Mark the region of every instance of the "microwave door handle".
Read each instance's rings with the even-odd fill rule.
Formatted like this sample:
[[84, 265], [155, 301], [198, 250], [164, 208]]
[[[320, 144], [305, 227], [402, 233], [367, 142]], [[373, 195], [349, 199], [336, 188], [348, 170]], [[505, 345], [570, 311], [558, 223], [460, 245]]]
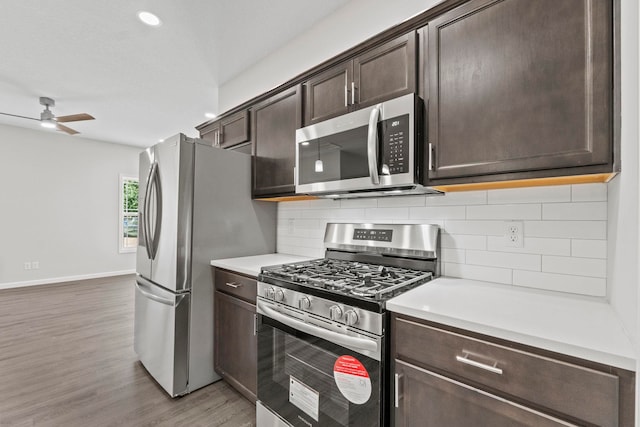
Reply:
[[372, 109], [370, 114], [368, 130], [367, 148], [369, 171], [372, 183], [379, 186], [380, 182], [378, 172], [378, 129], [377, 125], [380, 115], [380, 111], [383, 105], [379, 104]]

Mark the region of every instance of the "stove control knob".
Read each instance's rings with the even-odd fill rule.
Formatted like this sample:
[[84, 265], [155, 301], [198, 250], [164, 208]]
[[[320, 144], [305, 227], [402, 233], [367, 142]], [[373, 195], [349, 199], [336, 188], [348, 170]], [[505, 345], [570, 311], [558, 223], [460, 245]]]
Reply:
[[284, 292], [280, 289], [276, 289], [274, 297], [275, 301], [280, 302], [282, 302], [283, 301], [285, 297]]
[[275, 296], [275, 289], [272, 287], [270, 287], [265, 290], [265, 296], [268, 300], [269, 299], [273, 300]]
[[299, 300], [299, 307], [302, 309], [310, 309], [311, 305], [311, 302], [309, 298], [305, 296]]
[[357, 324], [359, 319], [357, 313], [353, 310], [347, 310], [345, 313], [345, 324], [349, 326], [353, 326]]
[[329, 316], [331, 320], [336, 321], [341, 320], [343, 315], [342, 309], [338, 306], [334, 305], [330, 307], [329, 312]]

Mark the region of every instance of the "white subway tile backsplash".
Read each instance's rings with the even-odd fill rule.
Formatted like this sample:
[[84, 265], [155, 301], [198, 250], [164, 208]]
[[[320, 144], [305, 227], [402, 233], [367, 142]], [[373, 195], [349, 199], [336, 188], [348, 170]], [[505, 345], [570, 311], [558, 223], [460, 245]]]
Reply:
[[601, 259], [569, 257], [549, 256], [542, 256], [542, 271], [545, 272], [557, 273], [580, 276], [584, 276], [606, 278], [606, 261]]
[[[570, 185], [482, 191], [454, 192], [435, 197], [419, 195], [410, 196], [335, 200], [325, 199], [296, 202], [279, 202], [278, 207], [277, 251], [314, 257], [324, 257], [324, 233], [327, 222], [431, 223], [441, 226], [441, 247], [440, 256], [442, 275], [572, 293], [601, 296], [606, 295], [607, 247], [607, 184]], [[521, 249], [505, 245], [505, 221], [524, 221], [524, 245]]]
[[441, 234], [441, 248], [464, 249], [487, 250], [487, 236], [473, 235], [449, 234], [446, 229]]
[[354, 199], [346, 199], [340, 200], [340, 208], [367, 208], [378, 207], [378, 198], [356, 198]]
[[500, 252], [466, 250], [466, 263], [472, 265], [480, 265], [505, 268], [537, 271], [541, 271], [541, 256], [534, 254], [508, 253]]
[[440, 258], [441, 262], [448, 262], [452, 263], [465, 264], [465, 251], [461, 249], [454, 249], [442, 248], [440, 254]]
[[394, 208], [374, 208], [366, 209], [365, 213], [365, 217], [368, 221], [391, 220], [400, 220], [409, 218], [409, 207], [396, 207]]
[[524, 228], [525, 240], [529, 237], [569, 238], [586, 239], [606, 239], [607, 221], [525, 221]]
[[580, 184], [572, 185], [571, 193], [572, 197], [571, 200], [575, 202], [604, 201], [606, 201], [608, 196], [607, 184], [603, 183], [593, 183], [589, 184]]
[[315, 248], [311, 248], [292, 246], [277, 244], [277, 252], [282, 253], [303, 256], [314, 258], [320, 258], [324, 257], [324, 249]]
[[409, 219], [465, 219], [465, 206], [443, 206], [439, 207], [409, 207]]
[[404, 196], [396, 197], [392, 196], [388, 197], [383, 197], [378, 199], [378, 207], [394, 207], [401, 206], [405, 207], [420, 206], [425, 206], [425, 195], [414, 195], [410, 196]]
[[467, 191], [463, 192], [453, 192], [447, 193], [443, 196], [426, 196], [426, 206], [450, 206], [454, 205], [461, 206], [487, 204], [487, 191]]
[[442, 263], [442, 273], [444, 276], [461, 278], [507, 284], [512, 284], [512, 270], [510, 269], [498, 268], [463, 264], [451, 263]]
[[445, 229], [452, 234], [458, 234], [481, 235], [488, 236], [493, 235], [495, 236], [504, 234], [505, 225], [503, 221], [478, 220], [472, 221], [445, 220]]
[[594, 258], [607, 259], [607, 240], [579, 240], [575, 239], [571, 241], [571, 255], [575, 257], [590, 258]]
[[365, 209], [308, 209], [306, 210], [301, 210], [301, 217], [304, 218], [331, 219], [340, 219], [361, 218], [365, 218]]
[[502, 204], [500, 205], [470, 206], [466, 207], [467, 219], [472, 220], [500, 219], [507, 220], [539, 220], [542, 218], [541, 213], [541, 204]]
[[506, 245], [504, 236], [488, 236], [488, 244], [487, 249], [491, 251], [505, 252], [554, 255], [569, 256], [571, 255], [571, 239], [538, 238], [532, 237], [525, 237], [523, 248], [517, 248]]
[[601, 278], [560, 274], [513, 270], [513, 284], [519, 286], [578, 294], [602, 297], [606, 296], [606, 280]]
[[488, 192], [488, 204], [494, 204], [517, 203], [542, 203], [565, 202], [571, 201], [571, 186], [567, 185], [559, 186], [537, 187], [490, 190]]
[[607, 202], [579, 202], [577, 203], [563, 203], [543, 204], [542, 219], [547, 220], [607, 220]]

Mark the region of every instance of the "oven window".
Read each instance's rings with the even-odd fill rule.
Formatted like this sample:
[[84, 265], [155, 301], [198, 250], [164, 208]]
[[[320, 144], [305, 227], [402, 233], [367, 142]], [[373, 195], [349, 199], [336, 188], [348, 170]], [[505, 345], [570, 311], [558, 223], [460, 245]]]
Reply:
[[368, 126], [363, 126], [354, 129], [308, 141], [298, 144], [299, 152], [299, 184], [304, 184], [335, 181], [369, 176], [367, 146]]
[[258, 341], [258, 398], [264, 405], [294, 426], [306, 427], [311, 426], [334, 427], [332, 426], [368, 427], [381, 425], [382, 414], [381, 389], [381, 363], [375, 360], [324, 340], [292, 329], [261, 315], [262, 323], [259, 328]]

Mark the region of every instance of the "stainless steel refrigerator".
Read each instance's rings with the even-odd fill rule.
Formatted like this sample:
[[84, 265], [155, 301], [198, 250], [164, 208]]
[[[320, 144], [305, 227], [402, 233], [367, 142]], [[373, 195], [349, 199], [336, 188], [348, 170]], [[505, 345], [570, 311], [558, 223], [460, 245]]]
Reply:
[[214, 370], [213, 350], [214, 294], [210, 263], [211, 259], [261, 254], [275, 252], [276, 206], [272, 203], [251, 200], [251, 156], [244, 154], [212, 147], [201, 141], [179, 134], [140, 153], [139, 176], [139, 236], [135, 298], [134, 349], [145, 368], [171, 396], [183, 395], [220, 379]]

